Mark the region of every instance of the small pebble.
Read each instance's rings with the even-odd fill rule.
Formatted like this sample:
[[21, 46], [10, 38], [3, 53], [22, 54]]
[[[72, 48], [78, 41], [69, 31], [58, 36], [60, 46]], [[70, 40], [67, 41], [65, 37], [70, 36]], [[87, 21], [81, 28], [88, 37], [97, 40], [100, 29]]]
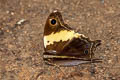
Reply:
[[26, 21], [25, 19], [22, 19], [20, 20], [15, 24], [20, 25]]

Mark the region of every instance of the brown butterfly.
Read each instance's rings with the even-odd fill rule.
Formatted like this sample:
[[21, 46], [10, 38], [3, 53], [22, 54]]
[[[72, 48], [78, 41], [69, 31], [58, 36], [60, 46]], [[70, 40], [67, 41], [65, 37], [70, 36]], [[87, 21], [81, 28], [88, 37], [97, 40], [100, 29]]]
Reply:
[[44, 48], [45, 52], [43, 54], [43, 58], [47, 64], [52, 64], [63, 66], [71, 66], [78, 65], [84, 63], [97, 62], [101, 59], [95, 59], [93, 58], [95, 49], [97, 49], [95, 48], [101, 44], [101, 40], [98, 40], [92, 41], [87, 37], [82, 34], [79, 33], [74, 31], [73, 29], [66, 24], [64, 22], [62, 18], [62, 17], [61, 13], [57, 10], [53, 11], [48, 17], [45, 25], [44, 32]]

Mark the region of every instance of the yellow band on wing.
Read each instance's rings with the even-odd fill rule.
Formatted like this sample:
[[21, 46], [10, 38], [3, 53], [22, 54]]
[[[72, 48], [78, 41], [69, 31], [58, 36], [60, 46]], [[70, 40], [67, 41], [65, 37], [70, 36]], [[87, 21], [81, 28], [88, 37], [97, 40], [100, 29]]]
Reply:
[[77, 38], [82, 36], [85, 37], [83, 34], [76, 33], [72, 30], [70, 31], [66, 30], [62, 30], [62, 31], [56, 33], [52, 33], [49, 35], [44, 36], [44, 45], [46, 49], [46, 46], [54, 43], [55, 42], [64, 41], [71, 40], [73, 38]]

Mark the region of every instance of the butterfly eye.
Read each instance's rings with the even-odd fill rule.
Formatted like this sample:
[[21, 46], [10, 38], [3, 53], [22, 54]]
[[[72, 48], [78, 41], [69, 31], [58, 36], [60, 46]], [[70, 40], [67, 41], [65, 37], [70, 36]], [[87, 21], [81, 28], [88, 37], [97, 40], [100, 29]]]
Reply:
[[87, 50], [85, 50], [84, 53], [87, 54], [90, 52]]
[[51, 22], [49, 22], [53, 25], [57, 24], [56, 23], [56, 20], [55, 19], [51, 19]]

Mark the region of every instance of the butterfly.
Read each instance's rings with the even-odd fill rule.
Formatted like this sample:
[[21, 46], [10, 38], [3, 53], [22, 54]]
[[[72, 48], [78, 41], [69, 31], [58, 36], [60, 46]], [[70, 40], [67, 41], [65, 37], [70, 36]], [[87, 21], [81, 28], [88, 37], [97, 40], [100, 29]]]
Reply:
[[101, 40], [95, 40], [93, 41], [89, 39], [89, 38], [84, 35], [77, 32], [70, 27], [66, 24], [64, 23], [61, 13], [57, 10], [56, 10], [52, 12], [48, 17], [46, 21], [46, 24], [45, 24], [43, 37], [44, 47], [43, 60], [44, 58], [45, 63], [53, 65], [56, 64], [54, 65], [65, 66], [73, 66], [83, 64], [85, 63], [98, 62], [101, 60], [99, 59], [94, 59], [93, 56], [94, 58], [94, 53], [96, 49], [100, 44], [101, 46]]

